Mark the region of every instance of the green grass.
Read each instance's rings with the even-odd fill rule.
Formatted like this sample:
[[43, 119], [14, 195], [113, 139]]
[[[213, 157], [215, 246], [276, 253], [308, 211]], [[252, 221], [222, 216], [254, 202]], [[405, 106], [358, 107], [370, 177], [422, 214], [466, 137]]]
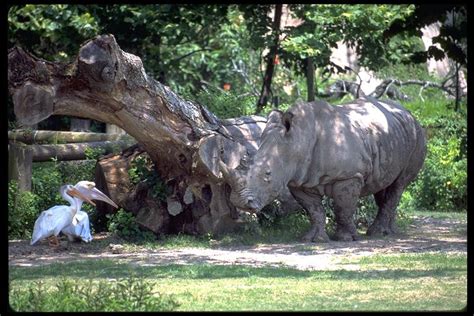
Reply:
[[[303, 271], [286, 267], [253, 267], [237, 265], [228, 266], [203, 264], [183, 265], [143, 266], [120, 263], [110, 260], [76, 262], [38, 267], [14, 267], [10, 269], [10, 283], [11, 289], [25, 288], [39, 281], [43, 282], [43, 288], [53, 288], [65, 277], [77, 284], [86, 284], [90, 278], [95, 281], [116, 279], [121, 280], [131, 276], [153, 284], [153, 290], [158, 293], [165, 293], [177, 303], [177, 310], [185, 311], [290, 310], [341, 311], [363, 310], [368, 311], [412, 311], [461, 310], [467, 303], [467, 255], [459, 255], [427, 253], [425, 254], [379, 255], [348, 260], [343, 263], [358, 264], [361, 270]], [[20, 299], [18, 297], [10, 297], [10, 303]]]
[[[219, 236], [206, 235], [202, 236], [193, 236], [184, 234], [172, 235], [164, 235], [155, 241], [131, 242], [115, 236], [113, 243], [118, 243], [124, 246], [125, 251], [136, 251], [141, 248], [152, 249], [206, 248], [230, 247], [247, 246], [255, 246], [261, 244], [283, 243], [284, 244], [300, 242], [303, 235], [309, 228], [309, 220], [302, 213], [290, 214], [280, 218], [271, 226], [263, 226], [256, 229], [250, 229], [235, 233], [230, 233]], [[402, 233], [406, 233], [409, 225], [413, 224], [413, 216], [432, 217], [438, 219], [455, 219], [465, 222], [467, 219], [467, 213], [463, 212], [437, 212], [417, 211], [410, 208], [398, 213], [397, 225]], [[361, 239], [369, 238], [365, 235], [367, 228], [364, 227], [358, 230]], [[103, 247], [107, 247], [110, 241], [105, 239], [93, 242], [96, 244], [101, 243]], [[315, 246], [308, 246], [312, 249]]]
[[409, 212], [411, 216], [424, 217], [429, 217], [437, 219], [451, 219], [458, 220], [462, 222], [466, 222], [467, 220], [467, 212], [444, 212], [424, 211], [418, 211], [414, 210]]

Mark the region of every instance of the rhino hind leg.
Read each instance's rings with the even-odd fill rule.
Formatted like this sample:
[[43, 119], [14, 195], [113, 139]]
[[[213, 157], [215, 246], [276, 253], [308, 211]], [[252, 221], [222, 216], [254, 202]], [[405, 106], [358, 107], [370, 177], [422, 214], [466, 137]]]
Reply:
[[403, 193], [405, 186], [400, 183], [401, 181], [397, 180], [387, 188], [374, 194], [375, 201], [379, 209], [376, 217], [374, 221], [367, 231], [367, 235], [372, 236], [378, 236], [398, 234], [399, 232], [396, 223], [397, 207]]
[[362, 184], [359, 178], [354, 178], [338, 182], [333, 185], [332, 194], [334, 201], [334, 206], [336, 225], [336, 231], [334, 237], [336, 240], [343, 241], [351, 241], [359, 239], [354, 221], [353, 216], [357, 208], [357, 204], [360, 194]]
[[397, 208], [403, 192], [408, 185], [415, 179], [422, 167], [426, 154], [426, 142], [423, 130], [420, 125], [416, 122], [416, 129], [417, 133], [416, 146], [409, 159], [406, 160], [410, 162], [406, 168], [392, 184], [385, 189], [375, 193], [374, 196], [376, 203], [379, 209], [378, 213], [374, 221], [367, 231], [367, 235], [373, 236], [378, 235], [387, 235], [399, 233], [396, 223]]
[[325, 230], [325, 226], [326, 218], [324, 209], [322, 205], [322, 197], [317, 193], [310, 190], [306, 190], [302, 188], [290, 188], [290, 192], [296, 200], [308, 213], [310, 217], [311, 229], [302, 237], [303, 242], [329, 242], [329, 237]]

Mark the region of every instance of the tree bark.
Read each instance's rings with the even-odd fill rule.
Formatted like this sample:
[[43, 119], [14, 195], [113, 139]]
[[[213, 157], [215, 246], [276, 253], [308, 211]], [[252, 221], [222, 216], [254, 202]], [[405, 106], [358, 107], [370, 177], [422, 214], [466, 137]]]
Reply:
[[266, 64], [267, 64], [264, 78], [259, 100], [258, 100], [256, 108], [256, 114], [261, 113], [261, 112], [267, 103], [271, 92], [271, 85], [274, 72], [275, 64], [275, 58], [278, 52], [280, 29], [280, 25], [282, 13], [282, 4], [276, 4], [275, 10], [274, 21], [273, 25], [272, 30], [274, 37], [274, 44], [270, 47], [270, 51], [266, 57]]
[[[16, 116], [20, 124], [38, 122], [54, 114], [82, 117], [117, 125], [131, 135], [149, 155], [159, 175], [168, 185], [174, 200], [182, 203], [183, 211], [180, 215], [190, 220], [194, 230], [199, 233], [228, 231], [238, 226], [235, 207], [229, 201], [229, 184], [222, 177], [218, 168], [219, 158], [231, 168], [236, 168], [244, 155], [254, 155], [257, 143], [266, 121], [265, 118], [253, 116], [236, 119], [220, 120], [204, 106], [182, 99], [171, 90], [146, 74], [140, 58], [121, 50], [113, 35], [101, 35], [83, 44], [75, 61], [69, 64], [53, 63], [38, 58], [17, 47], [10, 49], [8, 56], [8, 69], [9, 89], [12, 96]], [[191, 204], [184, 203], [184, 193], [192, 191], [194, 198]]]
[[306, 60], [306, 69], [307, 89], [307, 98], [308, 102], [311, 102], [315, 100], [315, 80], [314, 82], [315, 76], [315, 70], [312, 57], [307, 57]]

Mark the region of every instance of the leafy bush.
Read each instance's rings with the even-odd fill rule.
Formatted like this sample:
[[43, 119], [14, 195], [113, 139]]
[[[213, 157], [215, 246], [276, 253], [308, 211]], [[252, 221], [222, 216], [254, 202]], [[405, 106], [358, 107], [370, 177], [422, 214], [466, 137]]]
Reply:
[[354, 216], [355, 220], [356, 227], [366, 230], [370, 226], [374, 220], [378, 212], [378, 208], [375, 202], [373, 194], [366, 196], [359, 199], [356, 212]]
[[8, 186], [8, 239], [30, 239], [36, 219], [39, 216], [40, 210], [38, 206], [40, 199], [37, 195], [28, 191], [24, 192], [18, 191], [18, 183], [15, 181], [9, 181]]
[[307, 231], [310, 227], [310, 223], [308, 215], [302, 210], [300, 210], [295, 212], [276, 218], [274, 222], [273, 229], [269, 232], [277, 232], [282, 235], [285, 235], [290, 238], [301, 238]]
[[64, 184], [60, 169], [57, 166], [56, 162], [44, 162], [40, 163], [34, 163], [32, 170], [32, 192], [39, 197], [38, 211], [43, 211], [55, 205], [65, 204], [64, 199], [60, 195], [59, 188]]
[[221, 91], [216, 89], [212, 91], [208, 90], [202, 91], [192, 98], [206, 107], [217, 116], [224, 119], [238, 117], [245, 115], [251, 115], [255, 110], [256, 98], [253, 96], [240, 96], [231, 92]]
[[95, 176], [94, 174], [95, 170], [96, 160], [92, 160], [88, 160], [74, 161], [65, 161], [57, 163], [57, 168], [61, 175], [62, 183], [74, 184], [73, 185], [80, 181], [85, 180], [90, 181], [94, 181]]
[[108, 231], [113, 233], [126, 240], [139, 242], [144, 241], [151, 241], [156, 239], [154, 234], [149, 231], [145, 231], [141, 230], [132, 213], [119, 209], [116, 213], [107, 215], [108, 219]]
[[461, 211], [467, 209], [467, 158], [461, 158], [459, 147], [461, 140], [455, 137], [451, 137], [447, 139], [435, 138], [430, 140], [428, 144], [428, 152], [424, 166], [417, 179], [410, 188], [412, 196], [414, 196], [414, 205], [422, 209], [441, 211]]
[[90, 160], [98, 160], [99, 158], [100, 157], [105, 154], [106, 150], [103, 148], [99, 147], [95, 148], [91, 147], [89, 147], [84, 150], [84, 151], [86, 158]]
[[148, 155], [139, 155], [132, 160], [128, 172], [129, 177], [132, 184], [136, 185], [140, 182], [145, 181], [149, 188], [150, 188], [150, 192], [153, 197], [161, 201], [166, 201], [166, 198], [169, 193], [168, 188], [154, 168], [153, 162]]
[[170, 311], [175, 309], [179, 305], [173, 296], [158, 293], [153, 290], [153, 283], [139, 278], [131, 277], [127, 279], [109, 280], [100, 280], [98, 283], [90, 279], [88, 283], [82, 284], [70, 279], [63, 278], [51, 288], [47, 288], [42, 281], [38, 281], [34, 282], [27, 287], [11, 288], [9, 295], [11, 307], [16, 311], [25, 312], [82, 312], [87, 311], [91, 312], [102, 311], [106, 312], [135, 311]]
[[427, 149], [427, 154], [423, 168], [415, 181], [409, 187], [410, 194], [413, 199], [410, 204], [421, 209], [439, 211], [463, 211], [467, 210], [467, 121], [463, 114], [457, 113], [453, 113], [449, 115], [441, 115], [422, 120], [422, 124], [427, 127], [428, 140]]

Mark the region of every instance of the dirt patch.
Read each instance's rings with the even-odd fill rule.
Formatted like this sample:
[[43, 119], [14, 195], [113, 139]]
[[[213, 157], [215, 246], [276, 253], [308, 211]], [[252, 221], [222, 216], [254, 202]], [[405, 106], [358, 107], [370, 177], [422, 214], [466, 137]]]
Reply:
[[341, 242], [333, 241], [321, 244], [307, 243], [277, 244], [263, 244], [255, 246], [246, 246], [209, 249], [197, 248], [163, 249], [147, 249], [143, 247], [130, 251], [120, 246], [118, 240], [107, 234], [94, 235], [94, 240], [90, 243], [68, 243], [64, 240], [58, 249], [51, 249], [45, 240], [34, 246], [29, 246], [29, 241], [17, 240], [9, 241], [9, 266], [35, 266], [60, 262], [67, 262], [79, 260], [90, 260], [107, 258], [129, 263], [143, 265], [184, 264], [204, 263], [213, 264], [239, 264], [255, 266], [287, 266], [300, 269], [332, 270], [337, 269], [359, 269], [356, 265], [343, 264], [343, 259], [371, 255], [379, 253], [417, 253], [430, 252], [467, 253], [467, 222], [453, 219], [437, 219], [429, 217], [414, 217], [413, 224], [408, 227], [406, 234], [391, 237], [377, 238], [367, 238], [363, 235], [361, 240], [350, 242]]

